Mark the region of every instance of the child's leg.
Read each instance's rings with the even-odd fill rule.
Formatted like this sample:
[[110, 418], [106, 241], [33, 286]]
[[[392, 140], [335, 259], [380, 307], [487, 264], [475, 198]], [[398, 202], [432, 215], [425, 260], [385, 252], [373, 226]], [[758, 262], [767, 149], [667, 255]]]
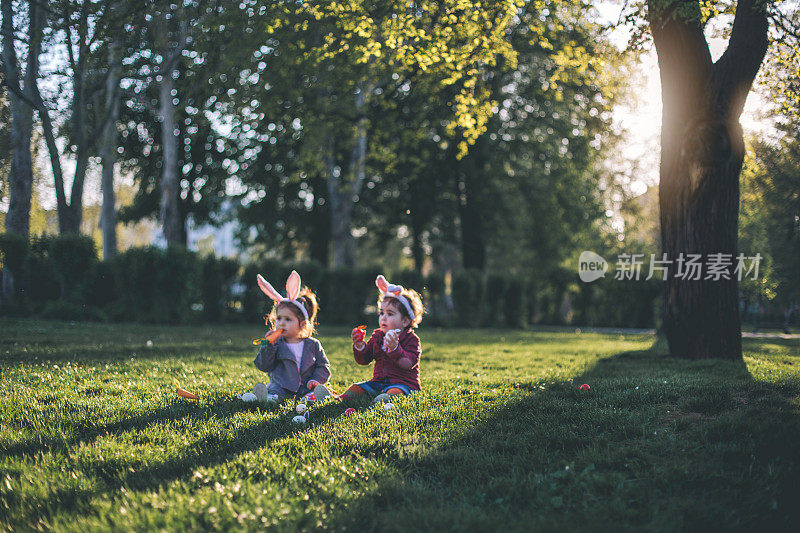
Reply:
[[351, 385], [345, 392], [338, 396], [338, 400], [346, 400], [358, 396], [366, 394], [374, 397], [385, 385], [384, 383], [373, 381], [366, 381]]
[[274, 383], [270, 383], [268, 387], [268, 391], [267, 400], [273, 402], [282, 401], [294, 395], [293, 393]]
[[384, 388], [382, 393], [376, 396], [374, 400], [376, 402], [386, 402], [390, 401], [392, 396], [396, 396], [400, 395], [404, 396], [410, 394], [411, 390], [407, 385], [399, 384], [393, 384]]
[[358, 384], [353, 384], [345, 391], [336, 398], [342, 400], [347, 400], [351, 398], [365, 394], [367, 394], [366, 390]]

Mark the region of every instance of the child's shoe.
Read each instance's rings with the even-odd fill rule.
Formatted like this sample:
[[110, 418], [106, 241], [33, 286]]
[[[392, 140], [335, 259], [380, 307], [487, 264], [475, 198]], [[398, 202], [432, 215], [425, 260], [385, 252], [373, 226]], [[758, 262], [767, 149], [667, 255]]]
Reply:
[[386, 403], [391, 401], [392, 397], [393, 396], [387, 393], [381, 393], [374, 398], [374, 403]]
[[266, 385], [262, 383], [257, 383], [254, 387], [253, 392], [259, 401], [264, 401], [268, 400], [269, 392], [268, 394], [268, 389]]
[[302, 397], [302, 400], [306, 403], [312, 403], [316, 401], [316, 398], [314, 392], [310, 392], [308, 393]]
[[322, 401], [329, 397], [333, 396], [332, 395], [328, 388], [320, 384], [315, 387], [313, 391], [314, 396], [317, 401]]

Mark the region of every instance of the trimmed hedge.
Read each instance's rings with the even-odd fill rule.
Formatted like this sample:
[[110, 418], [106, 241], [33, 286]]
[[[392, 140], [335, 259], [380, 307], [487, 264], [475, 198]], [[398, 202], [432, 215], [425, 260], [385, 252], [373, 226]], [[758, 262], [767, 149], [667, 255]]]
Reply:
[[[260, 273], [283, 294], [288, 275], [294, 268], [301, 274], [303, 283], [315, 291], [320, 302], [319, 323], [324, 324], [375, 324], [377, 292], [374, 285], [377, 269], [327, 269], [315, 262], [290, 263], [272, 259], [242, 266], [234, 259], [201, 256], [181, 248], [162, 249], [151, 247], [130, 249], [103, 263], [90, 238], [79, 235], [37, 237], [28, 242], [16, 236], [0, 234], [0, 266], [12, 274], [16, 290], [12, 299], [1, 301], [0, 314], [31, 315], [72, 320], [108, 320], [162, 323], [220, 322], [241, 321], [249, 323], [262, 322], [273, 305], [257, 286], [256, 274]], [[430, 326], [491, 327], [525, 328], [532, 324], [572, 324], [586, 326], [655, 327], [658, 303], [663, 285], [658, 281], [619, 281], [605, 277], [592, 283], [581, 283], [573, 270], [562, 269], [529, 277], [496, 272], [486, 274], [474, 269], [454, 273], [448, 284], [444, 276], [435, 274], [425, 277], [414, 271], [386, 272], [391, 281], [421, 292], [427, 313], [422, 323]]]
[[453, 276], [452, 285], [452, 294], [455, 316], [457, 323], [463, 326], [470, 326], [474, 327], [484, 324], [483, 320], [485, 316], [483, 312], [484, 298], [484, 282], [482, 273], [478, 270], [470, 269], [458, 273]]
[[194, 305], [199, 304], [200, 294], [198, 282], [202, 271], [200, 261], [195, 254], [180, 248], [171, 248], [164, 250], [153, 247], [131, 249], [111, 259], [114, 282], [114, 298], [111, 304], [111, 317], [117, 320], [127, 320], [151, 323], [182, 323], [191, 322], [201, 308]]

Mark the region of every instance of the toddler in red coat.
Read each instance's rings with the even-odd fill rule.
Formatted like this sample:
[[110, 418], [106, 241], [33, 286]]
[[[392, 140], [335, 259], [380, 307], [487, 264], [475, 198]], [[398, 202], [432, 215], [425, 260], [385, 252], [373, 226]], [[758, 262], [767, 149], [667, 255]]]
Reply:
[[376, 401], [388, 401], [392, 395], [406, 395], [421, 389], [419, 375], [421, 349], [420, 340], [413, 330], [418, 326], [421, 321], [424, 309], [420, 295], [416, 291], [388, 283], [384, 276], [379, 275], [375, 281], [380, 293], [378, 301], [379, 313], [379, 328], [374, 330], [368, 341], [364, 342], [364, 332], [356, 328], [352, 333], [354, 358], [358, 364], [365, 365], [375, 362], [373, 379], [351, 385], [338, 399], [344, 400], [364, 394], [374, 397]]

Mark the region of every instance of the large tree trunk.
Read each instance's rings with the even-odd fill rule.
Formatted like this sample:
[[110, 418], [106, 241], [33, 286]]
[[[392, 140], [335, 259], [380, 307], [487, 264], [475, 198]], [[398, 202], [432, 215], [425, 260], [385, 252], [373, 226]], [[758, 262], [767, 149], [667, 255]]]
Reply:
[[[663, 326], [671, 354], [696, 359], [712, 357], [741, 360], [741, 327], [738, 309], [738, 283], [735, 271], [737, 253], [739, 178], [744, 155], [743, 135], [738, 120], [754, 78], [766, 52], [768, 23], [762, 7], [755, 9], [756, 0], [739, 1], [732, 34], [727, 51], [716, 63], [712, 61], [699, 19], [699, 7], [696, 1], [682, 0], [661, 11], [651, 3], [650, 22], [658, 57], [662, 87], [663, 113], [659, 194], [663, 251], [673, 263], [666, 277]], [[678, 260], [700, 253], [703, 264], [712, 261], [711, 254], [723, 254], [732, 265], [726, 271], [728, 279], [716, 280], [703, 271], [697, 280], [678, 276]], [[680, 4], [682, 15], [673, 13]]]
[[328, 202], [326, 198], [326, 180], [322, 177], [318, 176], [311, 179], [311, 184], [314, 196], [314, 203], [310, 215], [311, 233], [309, 237], [310, 241], [310, 257], [327, 268], [330, 262], [330, 251], [331, 233], [330, 229], [331, 217], [329, 210]]
[[[88, 28], [88, 4], [83, 5], [78, 29], [79, 47], [77, 62], [74, 56], [72, 46], [71, 28], [67, 26], [67, 47], [70, 65], [73, 72], [73, 100], [71, 106], [71, 123], [74, 142], [77, 146], [77, 157], [69, 204], [66, 198], [60, 155], [55, 139], [54, 129], [48, 108], [44, 104], [36, 84], [32, 86], [37, 111], [42, 124], [54, 179], [60, 233], [79, 233], [82, 216], [82, 198], [86, 172], [88, 167], [91, 140], [87, 130], [85, 115], [85, 98], [86, 56], [88, 52], [87, 34]], [[38, 2], [42, 9], [47, 9], [47, 2], [43, 0]]]
[[164, 233], [168, 246], [183, 244], [182, 236], [184, 232], [181, 226], [182, 221], [178, 207], [179, 179], [178, 172], [178, 146], [179, 138], [176, 131], [175, 116], [176, 115], [172, 92], [174, 85], [171, 70], [163, 73], [162, 79], [159, 85], [159, 93], [160, 105], [159, 112], [162, 125], [162, 169], [160, 215]]
[[352, 197], [349, 184], [346, 179], [342, 179], [341, 170], [335, 163], [335, 140], [330, 137], [327, 150], [328, 191], [329, 205], [331, 242], [333, 250], [332, 267], [352, 266], [354, 259], [353, 237], [350, 228], [350, 222], [352, 210]]
[[81, 7], [77, 30], [78, 42], [78, 53], [75, 59], [72, 44], [72, 29], [67, 25], [68, 49], [68, 55], [73, 74], [73, 96], [70, 122], [72, 130], [73, 141], [77, 147], [75, 169], [71, 190], [69, 205], [59, 207], [60, 232], [64, 234], [69, 233], [79, 233], [82, 219], [82, 199], [86, 174], [88, 167], [91, 141], [85, 113], [86, 105], [86, 56], [88, 52], [88, 15], [89, 3], [85, 1]]
[[426, 222], [420, 212], [419, 208], [423, 202], [422, 193], [420, 190], [419, 178], [413, 178], [409, 184], [410, 194], [410, 226], [412, 241], [411, 247], [415, 270], [420, 274], [423, 269], [426, 256], [424, 250], [422, 238]]
[[[10, 146], [13, 153], [8, 177], [9, 187], [9, 209], [6, 215], [5, 224], [6, 232], [22, 235], [27, 239], [30, 233], [30, 212], [33, 176], [32, 169], [31, 142], [35, 96], [33, 89], [39, 73], [39, 59], [46, 8], [34, 2], [29, 2], [28, 49], [24, 88], [20, 83], [18, 59], [16, 55], [13, 22], [13, 4], [11, 0], [2, 0], [0, 7], [2, 15], [2, 67], [4, 83], [8, 88], [9, 108], [11, 115], [11, 125]], [[6, 301], [14, 296], [15, 290], [14, 276], [6, 267], [2, 277], [2, 300]]]
[[117, 124], [119, 117], [120, 93], [119, 89], [120, 77], [120, 64], [117, 57], [119, 43], [115, 39], [109, 50], [109, 72], [106, 80], [105, 95], [105, 119], [102, 130], [102, 141], [100, 151], [102, 170], [101, 190], [102, 194], [102, 205], [100, 221], [103, 238], [103, 259], [107, 260], [115, 256], [117, 252], [117, 245], [116, 226], [117, 222], [114, 185], [114, 169], [116, 161], [117, 139]]
[[[368, 120], [366, 116], [362, 116], [356, 124], [356, 128], [348, 173], [343, 176], [340, 172], [337, 176], [333, 157], [335, 144], [332, 139], [329, 144], [328, 189], [331, 219], [331, 232], [333, 248], [333, 267], [341, 266], [352, 267], [355, 261], [355, 241], [351, 231], [352, 212], [354, 205], [354, 200], [360, 193], [365, 176], [365, 168], [367, 141], [367, 126]], [[366, 101], [364, 88], [356, 96], [355, 108], [357, 113], [361, 113]]]
[[60, 234], [79, 233], [82, 220], [82, 198], [86, 173], [88, 168], [89, 159], [88, 146], [79, 146], [78, 149], [74, 177], [71, 190], [70, 200], [69, 204], [64, 206], [63, 213], [59, 209]]
[[461, 171], [457, 181], [459, 200], [459, 214], [461, 230], [462, 261], [464, 268], [484, 270], [486, 261], [486, 249], [484, 238], [483, 213], [481, 209], [481, 199], [483, 192], [483, 172], [489, 172], [485, 150], [485, 141], [480, 137], [471, 151], [458, 165]]
[[[13, 2], [9, 0], [2, 0], [2, 60], [4, 83], [8, 88], [9, 108], [11, 115], [11, 140], [12, 158], [9, 174], [9, 209], [6, 215], [6, 231], [28, 237], [30, 232], [30, 213], [33, 175], [32, 170], [31, 145], [34, 94], [32, 90], [38, 74], [43, 25], [46, 9], [41, 8], [34, 1], [29, 4], [28, 56], [26, 66], [24, 87], [21, 83], [18, 60], [16, 53], [13, 23]], [[14, 291], [10, 275], [4, 278], [3, 296], [7, 297]]]

